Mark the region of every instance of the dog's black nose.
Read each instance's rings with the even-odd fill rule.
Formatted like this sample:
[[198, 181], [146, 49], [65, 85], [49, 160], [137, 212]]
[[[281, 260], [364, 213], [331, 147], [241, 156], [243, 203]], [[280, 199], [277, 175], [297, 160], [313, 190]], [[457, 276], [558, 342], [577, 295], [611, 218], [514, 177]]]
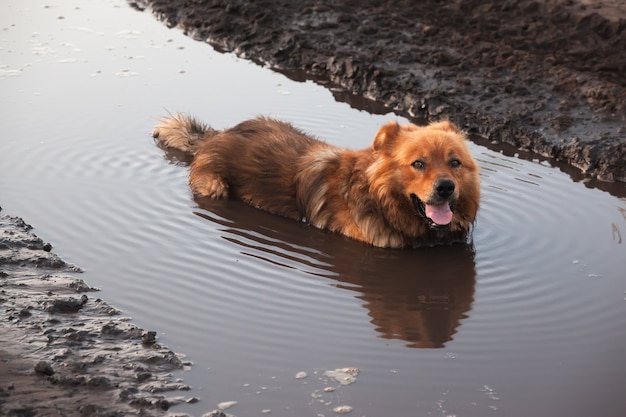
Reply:
[[455, 185], [454, 182], [448, 179], [438, 180], [435, 184], [435, 190], [438, 196], [444, 199], [449, 198], [453, 193], [455, 189]]

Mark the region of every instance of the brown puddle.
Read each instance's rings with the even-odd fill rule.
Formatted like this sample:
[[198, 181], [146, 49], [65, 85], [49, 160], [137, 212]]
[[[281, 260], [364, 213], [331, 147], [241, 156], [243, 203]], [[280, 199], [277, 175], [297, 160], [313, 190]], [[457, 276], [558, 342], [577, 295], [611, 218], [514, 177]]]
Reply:
[[[593, 182], [573, 177], [550, 160], [520, 159], [508, 150], [494, 151], [474, 142], [470, 151], [480, 163], [483, 199], [471, 250], [459, 245], [415, 251], [381, 251], [235, 202], [194, 201], [188, 190], [185, 164], [171, 159], [153, 144], [149, 132], [165, 112], [186, 111], [220, 129], [261, 113], [286, 120], [331, 143], [354, 148], [368, 146], [379, 125], [397, 116], [369, 114], [336, 101], [330, 92], [309, 82], [298, 83], [230, 55], [221, 55], [117, 1], [70, 6], [17, 1], [0, 18], [3, 40], [0, 89], [3, 102], [0, 162], [0, 198], [5, 212], [23, 217], [63, 258], [86, 269], [80, 278], [101, 290], [96, 294], [130, 317], [137, 327], [157, 330], [158, 341], [185, 355], [194, 366], [171, 375], [191, 388], [182, 395], [200, 401], [175, 405], [170, 411], [200, 416], [227, 403], [226, 413], [238, 416], [266, 414], [277, 416], [331, 415], [351, 409], [351, 415], [451, 415], [464, 416], [593, 415], [620, 416], [625, 406], [621, 391], [626, 382], [623, 362], [625, 291], [626, 200], [623, 187], [599, 188]], [[359, 370], [355, 382], [344, 386], [326, 372], [346, 368]]]

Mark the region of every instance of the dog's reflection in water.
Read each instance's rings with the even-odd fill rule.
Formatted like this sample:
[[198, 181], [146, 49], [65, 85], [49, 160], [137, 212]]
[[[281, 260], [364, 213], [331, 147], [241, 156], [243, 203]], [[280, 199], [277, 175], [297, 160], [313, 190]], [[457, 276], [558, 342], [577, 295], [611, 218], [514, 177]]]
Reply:
[[293, 268], [294, 262], [301, 264], [302, 270], [335, 280], [337, 287], [354, 292], [356, 297], [362, 300], [372, 323], [381, 338], [405, 340], [406, 346], [418, 348], [440, 348], [453, 338], [462, 320], [468, 317], [472, 305], [476, 278], [473, 248], [469, 245], [461, 244], [417, 249], [381, 249], [329, 232], [260, 211], [238, 201], [195, 197], [198, 207], [195, 214], [216, 224], [223, 238], [242, 247], [241, 253], [279, 265], [283, 262]]

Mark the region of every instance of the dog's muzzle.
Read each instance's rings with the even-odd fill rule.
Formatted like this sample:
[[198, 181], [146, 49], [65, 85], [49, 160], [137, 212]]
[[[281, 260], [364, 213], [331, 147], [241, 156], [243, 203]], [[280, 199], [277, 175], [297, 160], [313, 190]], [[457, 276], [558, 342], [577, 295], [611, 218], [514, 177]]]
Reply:
[[[415, 209], [420, 216], [433, 228], [447, 228], [450, 226], [453, 214], [453, 203], [445, 200], [443, 202], [434, 204], [428, 204], [419, 199], [416, 194], [411, 194], [410, 196]], [[451, 192], [448, 197], [452, 194]]]

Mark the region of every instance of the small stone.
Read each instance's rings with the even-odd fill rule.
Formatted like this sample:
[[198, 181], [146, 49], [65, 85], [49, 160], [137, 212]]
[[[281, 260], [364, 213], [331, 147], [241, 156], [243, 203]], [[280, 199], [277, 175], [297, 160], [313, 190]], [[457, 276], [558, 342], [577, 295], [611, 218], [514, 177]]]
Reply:
[[48, 304], [45, 310], [52, 313], [74, 313], [81, 309], [86, 302], [81, 296], [81, 301], [71, 297], [64, 299], [57, 299]]
[[164, 399], [159, 399], [161, 400], [157, 401], [157, 407], [161, 409], [162, 410], [167, 410], [170, 408], [170, 404], [168, 400]]
[[352, 407], [348, 405], [341, 405], [334, 408], [333, 411], [338, 414], [344, 414], [349, 413], [353, 411], [353, 407]]
[[54, 371], [49, 363], [45, 361], [41, 361], [36, 364], [34, 368], [36, 372], [42, 374], [47, 375], [49, 376], [54, 374]]
[[107, 389], [112, 387], [112, 384], [109, 378], [104, 376], [93, 376], [87, 381], [87, 385], [91, 387], [97, 387]]
[[81, 279], [77, 279], [69, 284], [68, 286], [76, 292], [86, 292], [94, 290], [94, 289], [90, 287]]
[[148, 345], [153, 344], [156, 342], [156, 331], [147, 331], [142, 334], [142, 339], [143, 343]]
[[149, 372], [142, 372], [137, 375], [137, 381], [141, 383], [151, 378], [152, 376], [153, 375]]
[[232, 407], [238, 403], [237, 401], [225, 401], [227, 402], [222, 402], [218, 404], [218, 408], [221, 410], [224, 410]]

